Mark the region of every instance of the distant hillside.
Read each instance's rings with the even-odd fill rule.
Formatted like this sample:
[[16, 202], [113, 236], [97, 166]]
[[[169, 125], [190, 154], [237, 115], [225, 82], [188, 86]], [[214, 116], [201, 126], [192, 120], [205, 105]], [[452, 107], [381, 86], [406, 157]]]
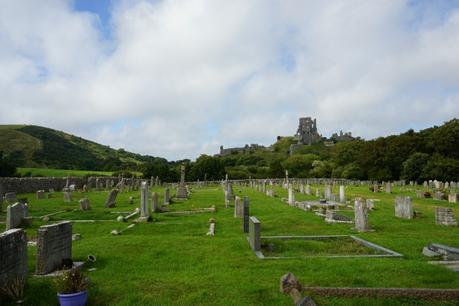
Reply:
[[154, 158], [137, 154], [128, 152], [122, 149], [116, 150], [106, 146], [72, 135], [59, 131], [43, 127], [31, 125], [0, 125], [0, 152], [2, 151], [20, 167], [32, 167], [94, 170], [113, 171], [125, 169], [137, 170], [144, 163]]

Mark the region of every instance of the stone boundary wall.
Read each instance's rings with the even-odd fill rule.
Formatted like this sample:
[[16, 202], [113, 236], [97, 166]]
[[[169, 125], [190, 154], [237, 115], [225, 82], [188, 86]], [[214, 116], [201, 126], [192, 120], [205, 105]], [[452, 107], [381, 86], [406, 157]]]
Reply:
[[[39, 190], [45, 190], [47, 193], [50, 188], [60, 192], [65, 186], [67, 181], [67, 177], [23, 177], [19, 178], [13, 177], [0, 177], [0, 190], [4, 193], [10, 192], [21, 193], [34, 193]], [[82, 189], [83, 185], [88, 184], [88, 178], [84, 177], [68, 177], [69, 185], [75, 184], [77, 189]], [[118, 177], [98, 177], [105, 188], [105, 180], [114, 180], [116, 185], [118, 181]], [[95, 181], [97, 177], [91, 177], [90, 180], [91, 184], [90, 188], [95, 188]], [[129, 181], [131, 180], [125, 178], [125, 182]]]

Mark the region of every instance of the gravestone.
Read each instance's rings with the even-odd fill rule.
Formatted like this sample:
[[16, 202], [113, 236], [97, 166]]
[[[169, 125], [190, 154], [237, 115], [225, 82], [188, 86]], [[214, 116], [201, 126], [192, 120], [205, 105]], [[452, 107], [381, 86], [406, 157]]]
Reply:
[[435, 212], [436, 224], [438, 225], [453, 226], [457, 226], [457, 221], [455, 217], [453, 209], [448, 207], [436, 207]]
[[85, 211], [90, 210], [90, 204], [88, 198], [83, 198], [79, 200], [80, 210]]
[[69, 220], [55, 224], [41, 226], [38, 230], [37, 245], [36, 274], [39, 275], [47, 274], [60, 269], [64, 268], [64, 265], [71, 269], [72, 259], [71, 261], [72, 245], [72, 226]]
[[71, 184], [71, 186], [70, 184], [68, 188], [69, 190], [69, 191], [73, 192], [77, 189], [76, 188], [75, 184]]
[[291, 185], [289, 185], [288, 190], [288, 203], [290, 206], [294, 206], [295, 204], [295, 198], [293, 189]]
[[83, 193], [84, 192], [88, 192], [88, 188], [86, 184], [84, 184], [82, 188]]
[[248, 233], [249, 231], [249, 199], [246, 195], [244, 198], [243, 205], [243, 231], [244, 233]]
[[186, 199], [188, 196], [187, 191], [185, 187], [185, 166], [183, 165], [181, 165], [181, 178], [180, 183], [177, 189], [176, 194], [176, 198], [182, 199]]
[[12, 192], [7, 192], [4, 196], [4, 200], [5, 200], [7, 204], [13, 204], [17, 202], [17, 200], [16, 193]]
[[457, 203], [459, 200], [459, 195], [455, 193], [451, 193], [453, 194], [449, 194], [448, 197], [448, 202], [451, 203]]
[[304, 188], [304, 184], [300, 184], [299, 190], [301, 194], [304, 194], [305, 192]]
[[21, 226], [24, 222], [26, 217], [27, 219], [28, 217], [28, 206], [27, 204], [19, 203], [14, 203], [16, 204], [9, 205], [7, 208], [6, 226], [6, 230], [12, 229]]
[[368, 221], [368, 208], [366, 203], [366, 199], [362, 198], [356, 198], [355, 201], [354, 211], [355, 213], [355, 230], [356, 230], [360, 232], [369, 231], [370, 229]]
[[439, 200], [444, 200], [445, 196], [443, 192], [437, 191], [434, 194], [434, 199]]
[[392, 191], [392, 187], [390, 182], [387, 182], [385, 185], [385, 192], [387, 193], [391, 193]]
[[169, 205], [170, 203], [170, 193], [169, 188], [165, 188], [164, 193], [164, 205]]
[[416, 190], [416, 197], [419, 198], [424, 198], [424, 191], [418, 190]]
[[72, 200], [71, 194], [69, 190], [70, 189], [64, 188], [63, 193], [63, 199], [65, 203], [70, 203]]
[[116, 189], [111, 190], [107, 199], [105, 203], [105, 208], [112, 208], [116, 206], [116, 200], [119, 190], [115, 188]]
[[152, 192], [152, 211], [156, 213], [161, 211], [161, 207], [159, 206], [158, 199], [158, 193], [154, 192]]
[[25, 231], [22, 229], [11, 229], [4, 232], [0, 233], [0, 288], [9, 288], [14, 287], [17, 282], [24, 284], [27, 277], [28, 270], [27, 249], [27, 240]]
[[311, 187], [308, 183], [305, 188], [305, 194], [307, 195], [311, 195]]
[[249, 217], [249, 242], [251, 247], [253, 251], [258, 252], [256, 251], [261, 251], [261, 237], [260, 233], [261, 229], [261, 224], [259, 220], [254, 216]]
[[324, 198], [328, 200], [331, 200], [331, 196], [332, 192], [331, 187], [330, 185], [326, 185], [324, 188]]
[[316, 188], [316, 194], [315, 192], [316, 197], [321, 197], [321, 193], [319, 188]]
[[240, 197], [238, 196], [236, 196], [235, 199], [234, 216], [236, 218], [242, 218], [243, 216], [243, 203]]
[[395, 199], [395, 216], [401, 218], [409, 219], [413, 219], [414, 217], [414, 213], [412, 205], [412, 201], [410, 197], [408, 195], [407, 197], [403, 196], [397, 196]]
[[148, 189], [146, 183], [142, 183], [141, 189], [140, 192], [140, 213], [139, 222], [146, 222], [150, 221], [150, 211], [148, 203]]
[[45, 199], [45, 194], [44, 190], [38, 190], [36, 193], [36, 198], [39, 199]]
[[345, 193], [345, 188], [342, 184], [339, 188], [339, 200], [341, 203], [345, 203], [346, 202]]

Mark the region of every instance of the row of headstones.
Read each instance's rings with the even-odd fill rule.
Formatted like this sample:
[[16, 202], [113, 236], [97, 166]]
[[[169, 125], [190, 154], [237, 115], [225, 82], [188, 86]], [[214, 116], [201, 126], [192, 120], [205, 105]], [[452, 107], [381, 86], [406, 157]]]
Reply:
[[[446, 193], [441, 191], [437, 191], [433, 192], [433, 198], [437, 200], [448, 200], [449, 203], [455, 203], [459, 202], [459, 194], [452, 190], [451, 189], [450, 193]], [[416, 197], [419, 198], [428, 198], [432, 197], [432, 193], [428, 191], [416, 190]]]
[[[413, 209], [412, 201], [410, 197], [400, 196], [395, 197], [395, 216], [400, 218], [411, 219], [415, 218], [415, 213]], [[435, 221], [437, 225], [457, 226], [457, 221], [454, 214], [454, 209], [447, 207], [435, 207]]]
[[[70, 222], [66, 221], [60, 223], [42, 226], [38, 229], [37, 242], [36, 267], [36, 275], [44, 275], [61, 269], [65, 267], [72, 268], [73, 264], [71, 255], [72, 251], [72, 226]], [[27, 249], [27, 238], [24, 230], [16, 228], [0, 233], [0, 288], [6, 288], [13, 284], [19, 280], [24, 281], [27, 277], [28, 270]]]

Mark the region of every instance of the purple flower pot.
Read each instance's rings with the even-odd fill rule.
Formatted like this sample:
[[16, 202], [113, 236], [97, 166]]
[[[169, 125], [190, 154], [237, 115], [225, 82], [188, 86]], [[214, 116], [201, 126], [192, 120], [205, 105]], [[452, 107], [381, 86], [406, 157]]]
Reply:
[[88, 294], [86, 290], [81, 292], [69, 294], [64, 294], [58, 293], [57, 295], [61, 306], [84, 306], [86, 303]]

